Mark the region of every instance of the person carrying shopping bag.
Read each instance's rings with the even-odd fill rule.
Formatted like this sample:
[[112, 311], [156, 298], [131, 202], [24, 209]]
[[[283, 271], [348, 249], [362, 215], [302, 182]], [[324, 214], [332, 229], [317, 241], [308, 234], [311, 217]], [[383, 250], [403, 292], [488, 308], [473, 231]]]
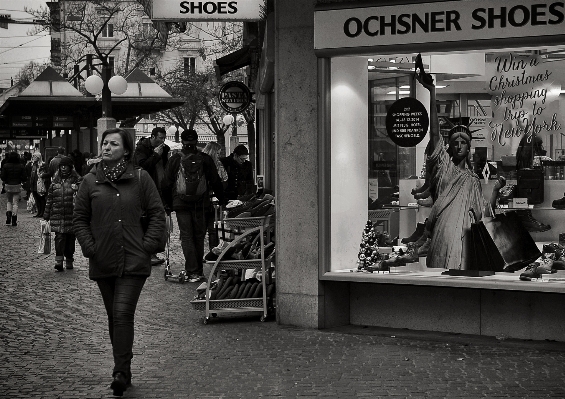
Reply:
[[21, 184], [25, 182], [26, 180], [25, 168], [21, 163], [17, 152], [11, 152], [7, 154], [6, 160], [1, 169], [1, 178], [5, 185], [5, 190], [7, 195], [6, 216], [6, 225], [17, 226], [18, 203], [20, 198], [20, 194], [22, 189]]
[[73, 220], [74, 198], [79, 186], [81, 178], [74, 169], [72, 160], [68, 157], [63, 157], [58, 165], [58, 169], [53, 178], [47, 194], [46, 202], [43, 219], [50, 222], [51, 231], [55, 232], [55, 270], [61, 272], [64, 270], [63, 263], [65, 259], [65, 269], [73, 269], [73, 264], [75, 248], [75, 235], [73, 231]]
[[131, 135], [123, 129], [110, 129], [102, 132], [100, 144], [101, 161], [88, 173], [84, 176], [76, 197], [73, 221], [74, 231], [83, 253], [89, 260], [89, 277], [97, 283], [105, 306], [114, 361], [111, 386], [114, 395], [121, 396], [132, 381], [131, 364], [134, 335], [134, 316], [138, 300], [147, 277], [151, 274], [151, 255], [165, 250], [165, 211], [156, 186], [147, 172], [139, 168], [134, 168], [132, 161], [134, 147]]
[[29, 183], [32, 195], [35, 200], [37, 210], [37, 214], [32, 217], [42, 217], [45, 207], [47, 187], [44, 180], [41, 176], [47, 169], [47, 164], [42, 161], [41, 153], [35, 152], [32, 156], [32, 160], [31, 174], [29, 179], [30, 183]]

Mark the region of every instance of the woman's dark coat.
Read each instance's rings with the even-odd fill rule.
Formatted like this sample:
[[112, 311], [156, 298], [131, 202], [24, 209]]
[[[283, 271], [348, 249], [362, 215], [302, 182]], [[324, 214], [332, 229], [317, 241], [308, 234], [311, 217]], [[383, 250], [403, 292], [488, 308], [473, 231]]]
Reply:
[[52, 183], [48, 191], [43, 218], [50, 221], [51, 230], [55, 232], [64, 233], [73, 233], [73, 211], [74, 207], [73, 202], [75, 191], [71, 185], [80, 183], [80, 177], [77, 172], [73, 169], [70, 176], [66, 179], [62, 179], [58, 171], [53, 178]]
[[[107, 179], [100, 164], [85, 175], [76, 198], [73, 221], [75, 234], [85, 257], [89, 258], [89, 278], [96, 279], [126, 275], [149, 276], [151, 272], [151, 255], [164, 250], [166, 238], [165, 227], [165, 212], [155, 184], [146, 171], [135, 167], [130, 163], [122, 176], [114, 183]], [[142, 201], [149, 221], [149, 225], [144, 235], [140, 219], [142, 214]], [[138, 169], [140, 174], [140, 181], [138, 184]]]

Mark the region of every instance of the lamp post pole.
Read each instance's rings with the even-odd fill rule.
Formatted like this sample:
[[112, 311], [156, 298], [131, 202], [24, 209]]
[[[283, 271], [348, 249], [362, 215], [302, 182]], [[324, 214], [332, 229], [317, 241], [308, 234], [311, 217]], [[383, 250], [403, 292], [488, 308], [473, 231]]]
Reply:
[[100, 146], [102, 133], [107, 130], [116, 128], [117, 124], [116, 120], [112, 116], [111, 92], [108, 84], [111, 76], [111, 70], [109, 65], [103, 65], [101, 77], [103, 82], [102, 94], [102, 117], [97, 120], [97, 142]]
[[104, 84], [102, 91], [102, 118], [111, 118], [112, 116], [111, 92], [108, 85], [111, 75], [111, 70], [109, 65], [104, 65], [102, 68], [102, 79]]

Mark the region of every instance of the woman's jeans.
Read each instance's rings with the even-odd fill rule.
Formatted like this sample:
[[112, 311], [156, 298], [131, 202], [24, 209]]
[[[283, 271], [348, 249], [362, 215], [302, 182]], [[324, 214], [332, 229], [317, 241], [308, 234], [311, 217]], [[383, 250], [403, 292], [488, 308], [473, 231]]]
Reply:
[[118, 372], [122, 372], [127, 378], [131, 378], [131, 373], [130, 368], [133, 355], [132, 351], [134, 338], [134, 317], [137, 303], [147, 277], [131, 276], [123, 276], [121, 277], [114, 277], [96, 280], [102, 296], [108, 317], [109, 333], [113, 349], [114, 365], [113, 376]]
[[20, 199], [20, 193], [18, 192], [7, 192], [7, 211], [13, 212], [12, 213], [12, 215], [17, 215], [18, 209], [18, 203]]
[[76, 238], [73, 233], [65, 233], [55, 232], [55, 247], [56, 257], [65, 258], [69, 261], [74, 261], [75, 244]]

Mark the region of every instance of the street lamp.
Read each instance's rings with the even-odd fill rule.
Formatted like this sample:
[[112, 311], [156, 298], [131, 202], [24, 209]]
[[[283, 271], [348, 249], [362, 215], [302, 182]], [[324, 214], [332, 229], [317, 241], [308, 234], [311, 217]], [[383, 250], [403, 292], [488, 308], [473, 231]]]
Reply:
[[85, 88], [90, 94], [95, 95], [102, 93], [102, 117], [97, 120], [97, 129], [98, 143], [100, 140], [101, 134], [108, 129], [116, 128], [116, 120], [112, 117], [111, 94], [121, 95], [127, 91], [127, 81], [122, 77], [117, 75], [110, 78], [110, 68], [105, 66], [102, 69], [102, 78], [96, 75], [89, 76], [85, 81]]

